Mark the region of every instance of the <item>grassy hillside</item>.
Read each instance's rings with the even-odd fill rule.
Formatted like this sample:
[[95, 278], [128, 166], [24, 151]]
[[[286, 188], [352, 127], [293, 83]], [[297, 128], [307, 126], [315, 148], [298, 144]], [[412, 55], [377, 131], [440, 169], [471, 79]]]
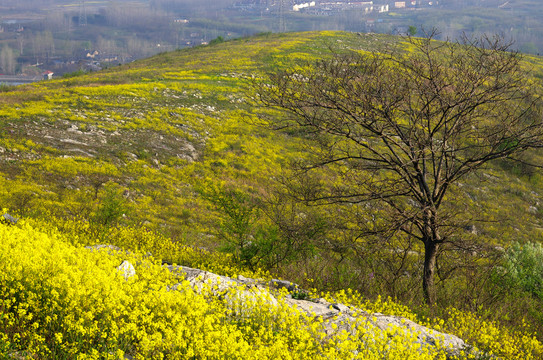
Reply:
[[[329, 48], [365, 50], [401, 41], [394, 37], [321, 32], [295, 34], [267, 35], [165, 54], [102, 72], [13, 88], [3, 88], [0, 111], [1, 131], [0, 153], [3, 188], [0, 199], [3, 206], [24, 215], [48, 214], [63, 216], [88, 215], [96, 210], [92, 205], [105, 196], [105, 184], [116, 184], [115, 190], [124, 192], [127, 208], [125, 222], [142, 223], [184, 238], [195, 232], [197, 236], [207, 228], [198, 228], [209, 216], [193, 187], [204, 182], [231, 182], [265, 189], [271, 176], [292, 159], [300, 158], [303, 149], [299, 138], [284, 133], [272, 132], [254, 125], [257, 114], [267, 111], [249, 104], [247, 86], [253, 76], [302, 60], [316, 59], [329, 53]], [[534, 239], [540, 235], [543, 219], [539, 212], [529, 208], [538, 204], [541, 197], [537, 190], [542, 177], [533, 167], [517, 165], [496, 164], [482, 176], [465, 185], [467, 193], [489, 220], [498, 220], [481, 230], [499, 244], [502, 237]], [[539, 80], [543, 75], [543, 66], [540, 58], [526, 58]], [[496, 195], [500, 198], [500, 206], [495, 206]]]
[[[281, 116], [273, 110], [262, 108], [253, 100], [252, 79], [288, 66], [329, 56], [331, 50], [373, 50], [383, 46], [406, 46], [400, 37], [331, 32], [264, 35], [164, 54], [105, 71], [1, 90], [0, 99], [0, 208], [35, 223], [46, 232], [60, 231], [74, 245], [112, 244], [128, 250], [151, 252], [156, 259], [209, 269], [226, 275], [241, 274], [265, 276], [266, 271], [318, 290], [338, 290], [349, 287], [361, 292], [367, 298], [389, 295], [406, 304], [420, 304], [419, 254], [415, 246], [404, 269], [394, 264], [395, 249], [377, 252], [374, 258], [360, 258], [349, 252], [349, 234], [333, 230], [334, 223], [349, 221], [347, 208], [306, 208], [282, 196], [283, 179], [289, 175], [290, 162], [307, 157], [307, 146], [312, 146], [302, 133], [272, 131], [260, 125], [259, 116]], [[498, 258], [459, 252], [445, 263], [439, 283], [442, 309], [413, 307], [418, 316], [442, 318], [454, 324], [455, 313], [448, 306], [471, 312], [458, 317], [465, 325], [452, 325], [447, 329], [476, 342], [478, 321], [489, 320], [502, 324], [481, 347], [493, 350], [489, 344], [507, 332], [522, 334], [510, 342], [526, 344], [522, 336], [540, 328], [542, 303], [527, 293], [512, 293], [490, 277]], [[509, 248], [513, 242], [541, 241], [543, 226], [543, 179], [539, 169], [525, 164], [496, 162], [459, 185], [459, 200], [478, 220], [464, 234], [496, 248]], [[525, 63], [530, 76], [540, 85], [543, 77], [543, 59], [527, 56]], [[262, 245], [272, 256], [242, 252], [236, 242], [249, 240]], [[543, 164], [541, 153], [524, 154], [529, 163]], [[535, 346], [521, 345], [528, 354], [541, 344], [534, 340]], [[511, 345], [503, 354], [511, 354], [519, 347]], [[228, 255], [215, 252], [226, 247]], [[332, 239], [337, 246], [329, 248]]]

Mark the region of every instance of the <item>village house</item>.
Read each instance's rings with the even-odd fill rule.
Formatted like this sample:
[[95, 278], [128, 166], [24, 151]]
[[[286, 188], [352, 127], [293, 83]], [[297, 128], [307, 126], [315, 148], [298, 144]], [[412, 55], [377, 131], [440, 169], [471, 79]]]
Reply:
[[42, 74], [44, 80], [51, 80], [53, 77], [54, 73], [52, 71], [46, 70], [48, 71], [44, 71]]

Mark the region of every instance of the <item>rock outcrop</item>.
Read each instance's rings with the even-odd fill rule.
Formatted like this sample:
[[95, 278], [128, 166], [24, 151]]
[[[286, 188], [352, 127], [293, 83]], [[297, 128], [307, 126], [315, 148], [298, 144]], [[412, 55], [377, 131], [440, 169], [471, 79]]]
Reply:
[[[464, 350], [468, 349], [468, 345], [461, 339], [456, 336], [440, 332], [418, 324], [408, 319], [398, 316], [391, 316], [378, 313], [370, 314], [361, 309], [353, 308], [343, 304], [330, 302], [322, 298], [305, 300], [296, 298], [299, 294], [307, 294], [297, 285], [287, 281], [274, 279], [269, 282], [240, 276], [233, 278], [222, 276], [206, 271], [183, 266], [164, 265], [172, 272], [182, 276], [196, 289], [201, 289], [205, 286], [212, 289], [216, 295], [225, 294], [226, 300], [231, 300], [228, 289], [241, 285], [246, 289], [241, 292], [237, 291], [237, 301], [252, 301], [257, 297], [264, 297], [268, 303], [277, 304], [278, 301], [273, 294], [278, 293], [280, 289], [285, 289], [289, 292], [284, 301], [290, 306], [296, 308], [310, 316], [322, 319], [327, 334], [331, 335], [335, 332], [344, 330], [349, 331], [361, 316], [366, 318], [366, 322], [382, 330], [392, 327], [398, 328], [416, 335], [417, 341], [421, 347], [434, 347], [439, 344], [448, 350], [451, 355], [457, 354]], [[172, 290], [176, 290], [179, 285], [173, 285]]]
[[8, 225], [13, 225], [17, 224], [18, 220], [18, 219], [7, 213], [5, 213], [0, 216], [0, 223], [2, 223]]
[[134, 266], [128, 261], [124, 260], [117, 268], [117, 269], [126, 280], [136, 275], [136, 272]]
[[[251, 309], [251, 305], [266, 303], [272, 306], [276, 306], [280, 303], [278, 297], [288, 305], [311, 318], [320, 318], [324, 330], [328, 336], [343, 330], [351, 332], [354, 326], [372, 326], [381, 330], [393, 327], [400, 330], [404, 333], [411, 333], [422, 348], [429, 348], [439, 346], [446, 349], [451, 356], [470, 349], [464, 341], [456, 336], [440, 332], [418, 324], [409, 319], [398, 316], [393, 316], [376, 313], [369, 313], [361, 309], [339, 303], [329, 302], [323, 298], [303, 299], [309, 294], [295, 284], [287, 281], [274, 279], [270, 281], [248, 278], [241, 276], [234, 278], [218, 275], [208, 271], [182, 266], [163, 264], [172, 273], [182, 278], [181, 282], [170, 287], [171, 291], [183, 290], [182, 281], [188, 281], [191, 287], [199, 292], [205, 291], [212, 296], [221, 296], [232, 308], [243, 309]], [[125, 259], [116, 269], [126, 279], [136, 275], [136, 271], [133, 265]], [[119, 251], [119, 248], [106, 245], [97, 245], [87, 248], [94, 250]], [[249, 306], [242, 307], [236, 306], [242, 303]]]

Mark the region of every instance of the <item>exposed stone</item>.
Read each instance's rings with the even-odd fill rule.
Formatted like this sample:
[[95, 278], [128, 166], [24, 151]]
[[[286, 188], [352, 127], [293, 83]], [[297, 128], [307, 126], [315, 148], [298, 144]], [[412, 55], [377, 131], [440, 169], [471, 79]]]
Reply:
[[[417, 340], [421, 347], [434, 347], [438, 344], [447, 349], [452, 356], [469, 347], [463, 340], [453, 335], [443, 333], [418, 324], [408, 319], [397, 316], [389, 316], [378, 313], [371, 314], [357, 308], [353, 308], [340, 303], [331, 303], [322, 298], [311, 300], [294, 299], [291, 295], [283, 299], [286, 304], [314, 318], [321, 318], [323, 330], [329, 336], [341, 331], [352, 332], [362, 323], [370, 324], [382, 330], [392, 327], [398, 328], [406, 332], [416, 334]], [[205, 283], [211, 288], [213, 294], [223, 296], [228, 306], [237, 316], [249, 316], [251, 312], [265, 304], [275, 306], [280, 302], [272, 295], [273, 289], [285, 288], [291, 293], [298, 294], [304, 292], [298, 285], [284, 280], [273, 279], [268, 284], [241, 276], [234, 279], [214, 274], [209, 272], [182, 266], [165, 265], [171, 272], [184, 276], [193, 288], [200, 292]], [[171, 287], [172, 291], [181, 288], [181, 283]], [[246, 288], [239, 288], [241, 284]]]
[[17, 224], [18, 220], [18, 219], [7, 213], [4, 213], [4, 214], [0, 216], [0, 223], [6, 224], [9, 225], [13, 225]]
[[278, 306], [278, 300], [268, 291], [256, 288], [245, 290], [239, 290], [227, 291], [224, 296], [227, 306], [231, 309], [239, 316], [247, 316], [256, 311], [261, 311], [264, 304], [275, 307]]
[[295, 307], [309, 315], [313, 315], [316, 317], [321, 317], [325, 320], [329, 319], [337, 315], [340, 312], [336, 309], [333, 306], [306, 300], [287, 299], [285, 300], [290, 306]]
[[82, 145], [89, 146], [86, 143], [82, 142], [72, 139], [64, 138], [66, 139], [60, 139], [59, 141], [61, 142], [70, 144], [75, 145]]
[[297, 284], [284, 280], [273, 279], [270, 281], [270, 285], [274, 287], [279, 289], [284, 288], [288, 290], [288, 292], [292, 293], [297, 291], [299, 290], [299, 286]]
[[[189, 281], [190, 285], [196, 290], [200, 292], [206, 287], [211, 290], [215, 294], [224, 293], [233, 286], [240, 283], [240, 281], [227, 277], [218, 275], [210, 272], [183, 266], [165, 265], [171, 272], [181, 275], [185, 275], [185, 280]], [[176, 284], [170, 289], [177, 290], [180, 284]]]
[[127, 280], [132, 277], [136, 275], [136, 271], [134, 267], [129, 261], [125, 260], [117, 267], [117, 271], [121, 272], [122, 276]]
[[341, 312], [345, 312], [349, 311], [349, 307], [343, 304], [333, 304], [332, 307], [337, 310]]
[[31, 359], [34, 358], [34, 355], [27, 351], [14, 351], [9, 353], [8, 352], [7, 357], [8, 359], [21, 360]]
[[238, 275], [237, 280], [238, 280], [245, 283], [248, 282], [250, 282], [252, 279], [247, 278], [241, 275]]
[[439, 343], [446, 348], [452, 349], [452, 352], [458, 352], [467, 347], [467, 344], [461, 339], [453, 335], [447, 334], [425, 327], [405, 318], [397, 316], [389, 316], [377, 313], [371, 314], [369, 318], [371, 323], [377, 327], [383, 330], [391, 326], [401, 328], [417, 335], [417, 342], [421, 344], [421, 346], [435, 346]]
[[[358, 326], [373, 326], [381, 330], [385, 330], [391, 327], [397, 328], [406, 333], [415, 334], [417, 343], [423, 348], [440, 347], [447, 350], [451, 356], [458, 354], [462, 351], [469, 351], [469, 346], [461, 339], [456, 336], [440, 332], [418, 324], [409, 319], [398, 316], [390, 316], [377, 313], [372, 314], [360, 309], [352, 307], [339, 303], [332, 303], [323, 298], [309, 300], [295, 299], [291, 295], [283, 298], [281, 302], [315, 319], [320, 318], [322, 328], [327, 336], [332, 336], [340, 332], [354, 333]], [[279, 294], [278, 289], [286, 288], [292, 294], [306, 293], [298, 285], [284, 280], [275, 279], [269, 282], [239, 276], [235, 279], [198, 269], [164, 263], [164, 267], [185, 280], [170, 287], [171, 291], [182, 291], [189, 286], [196, 291], [211, 296], [218, 296], [223, 299], [230, 311], [237, 316], [249, 316], [256, 311], [263, 311], [263, 307], [269, 306], [273, 307], [280, 306], [280, 301], [275, 297]], [[117, 269], [127, 279], [136, 274], [134, 267], [126, 260]], [[87, 248], [94, 249], [121, 250], [109, 245], [98, 245]]]
[[475, 225], [471, 224], [472, 225], [467, 225], [463, 228], [468, 232], [472, 234], [477, 235], [478, 235], [478, 230]]

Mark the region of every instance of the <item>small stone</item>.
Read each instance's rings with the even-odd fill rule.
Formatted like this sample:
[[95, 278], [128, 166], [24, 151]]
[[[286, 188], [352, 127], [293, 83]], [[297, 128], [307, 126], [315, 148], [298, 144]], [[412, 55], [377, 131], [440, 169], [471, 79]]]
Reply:
[[123, 277], [127, 280], [132, 277], [136, 275], [136, 272], [134, 267], [130, 262], [125, 260], [117, 268], [118, 271], [121, 272]]
[[242, 275], [238, 275], [237, 279], [241, 282], [244, 283], [250, 282], [250, 279], [247, 278]]
[[343, 304], [333, 304], [332, 307], [337, 310], [341, 312], [347, 312], [349, 309], [349, 307]]
[[0, 223], [3, 223], [9, 225], [15, 225], [18, 221], [18, 219], [7, 213], [6, 213], [1, 216], [0, 217]]
[[299, 287], [297, 284], [289, 282], [284, 280], [273, 279], [270, 281], [270, 285], [271, 285], [278, 289], [285, 288], [291, 293], [299, 289]]

